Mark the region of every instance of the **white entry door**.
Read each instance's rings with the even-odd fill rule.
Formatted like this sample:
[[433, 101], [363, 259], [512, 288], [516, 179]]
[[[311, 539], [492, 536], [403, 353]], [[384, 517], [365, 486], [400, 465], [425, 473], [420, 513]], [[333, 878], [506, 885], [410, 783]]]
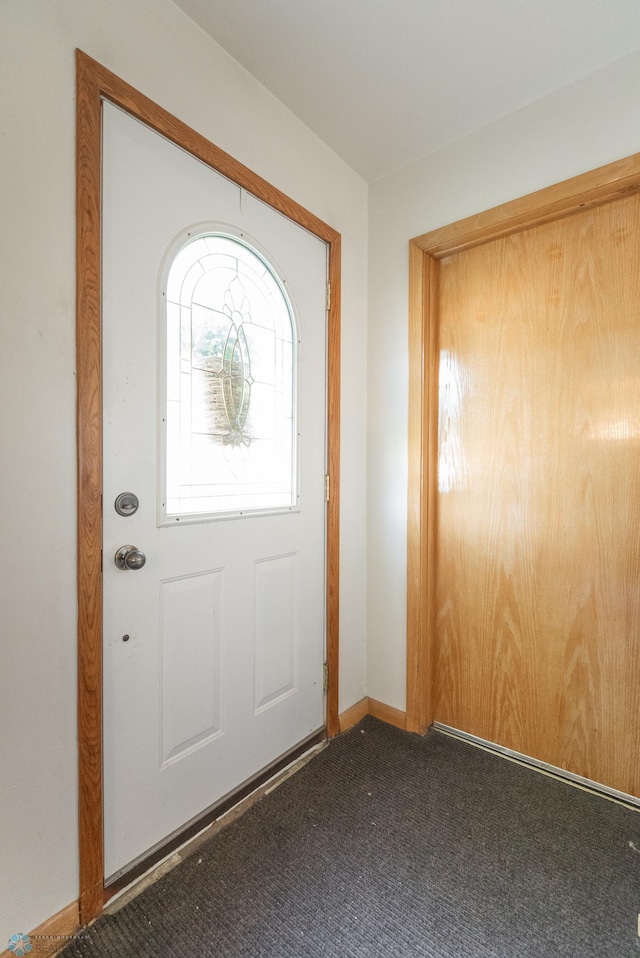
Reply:
[[104, 526], [104, 757], [105, 873], [108, 880], [117, 875], [324, 725], [325, 400], [326, 248], [324, 243], [116, 108], [105, 103], [103, 184]]

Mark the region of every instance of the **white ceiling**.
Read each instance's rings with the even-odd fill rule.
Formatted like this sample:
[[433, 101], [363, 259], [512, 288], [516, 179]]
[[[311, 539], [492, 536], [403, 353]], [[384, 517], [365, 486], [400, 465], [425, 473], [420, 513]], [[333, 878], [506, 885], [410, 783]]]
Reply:
[[640, 48], [640, 0], [174, 0], [198, 24], [369, 182], [381, 177]]

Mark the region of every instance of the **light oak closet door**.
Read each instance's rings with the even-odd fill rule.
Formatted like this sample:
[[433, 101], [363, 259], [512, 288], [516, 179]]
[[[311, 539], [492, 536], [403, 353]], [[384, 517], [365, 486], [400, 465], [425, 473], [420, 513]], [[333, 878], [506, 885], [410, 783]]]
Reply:
[[444, 258], [440, 268], [439, 350], [440, 354], [435, 667], [435, 720], [631, 794], [639, 796], [640, 643], [640, 198], [633, 196]]

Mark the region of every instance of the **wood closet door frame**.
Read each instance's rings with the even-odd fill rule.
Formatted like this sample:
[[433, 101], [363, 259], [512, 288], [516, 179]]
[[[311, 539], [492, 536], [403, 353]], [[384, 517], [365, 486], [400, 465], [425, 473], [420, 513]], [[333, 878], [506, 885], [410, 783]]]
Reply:
[[324, 241], [328, 247], [327, 390], [327, 467], [331, 491], [326, 514], [326, 659], [327, 663], [326, 734], [331, 738], [339, 733], [338, 698], [339, 604], [341, 281], [341, 234], [322, 220], [80, 50], [76, 51], [76, 294], [78, 501], [78, 698], [80, 922], [86, 924], [102, 912], [106, 893], [104, 886], [102, 708], [102, 390], [101, 299], [102, 103], [110, 102]]
[[439, 260], [490, 241], [640, 192], [640, 153], [416, 237], [409, 242], [409, 382], [408, 477], [407, 626], [407, 730], [423, 734], [433, 721], [433, 666], [435, 579], [435, 521], [437, 498], [438, 420], [438, 301]]

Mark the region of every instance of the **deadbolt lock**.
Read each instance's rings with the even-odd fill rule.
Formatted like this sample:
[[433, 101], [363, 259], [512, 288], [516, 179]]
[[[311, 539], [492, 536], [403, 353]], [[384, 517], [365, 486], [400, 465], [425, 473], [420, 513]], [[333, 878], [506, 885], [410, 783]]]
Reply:
[[130, 492], [123, 492], [117, 496], [114, 505], [115, 510], [120, 516], [127, 517], [133, 515], [137, 510], [139, 506], [139, 501], [136, 495]]

